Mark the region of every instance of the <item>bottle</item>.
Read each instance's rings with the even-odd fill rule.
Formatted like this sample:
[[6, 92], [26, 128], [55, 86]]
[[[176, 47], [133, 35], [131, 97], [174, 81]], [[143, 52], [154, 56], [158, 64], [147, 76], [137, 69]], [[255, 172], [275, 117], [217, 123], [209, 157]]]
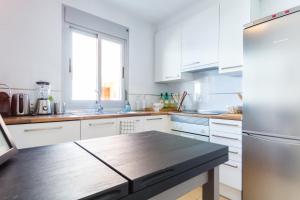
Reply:
[[173, 96], [173, 93], [171, 93], [170, 96], [170, 104], [169, 102], [170, 106], [168, 107], [172, 108], [175, 108], [176, 106], [175, 100]]
[[169, 106], [169, 96], [167, 92], [165, 93], [164, 102], [164, 108], [168, 108]]
[[125, 105], [123, 111], [123, 112], [128, 113], [126, 112], [131, 112], [131, 106], [128, 100], [126, 100]]
[[142, 102], [142, 106], [141, 106], [143, 111], [147, 110], [146, 109], [146, 98], [144, 94]]
[[162, 105], [164, 104], [164, 100], [163, 93], [161, 93], [159, 103], [160, 101], [161, 106]]

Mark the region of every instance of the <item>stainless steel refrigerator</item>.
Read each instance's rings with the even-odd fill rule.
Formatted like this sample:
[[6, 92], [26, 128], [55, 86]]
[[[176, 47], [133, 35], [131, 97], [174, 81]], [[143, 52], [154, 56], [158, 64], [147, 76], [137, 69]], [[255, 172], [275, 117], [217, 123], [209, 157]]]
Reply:
[[254, 22], [248, 25], [244, 31], [244, 60], [243, 85], [244, 104], [243, 125], [243, 200], [300, 200], [300, 12], [298, 7], [271, 16]]

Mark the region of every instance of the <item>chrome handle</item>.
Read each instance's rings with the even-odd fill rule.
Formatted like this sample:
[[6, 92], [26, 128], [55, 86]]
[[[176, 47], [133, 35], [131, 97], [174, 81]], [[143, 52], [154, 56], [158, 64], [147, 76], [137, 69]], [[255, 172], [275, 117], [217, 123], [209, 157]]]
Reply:
[[241, 140], [239, 138], [235, 138], [224, 136], [216, 135], [214, 134], [211, 136], [216, 137], [226, 139], [238, 141]]
[[52, 130], [56, 130], [63, 129], [63, 127], [61, 126], [57, 127], [55, 127], [43, 128], [29, 129], [25, 129], [24, 132], [32, 132], [43, 131]]
[[198, 64], [202, 63], [200, 61], [196, 61], [198, 62], [194, 62], [189, 64], [184, 65], [184, 66], [188, 66]]
[[116, 124], [113, 122], [104, 122], [102, 123], [91, 123], [88, 125], [92, 127], [99, 126], [112, 125]]
[[165, 76], [166, 79], [171, 79], [180, 77], [180, 75], [175, 75], [177, 76]]
[[239, 155], [239, 152], [234, 151], [230, 151], [228, 152], [234, 154]]
[[224, 163], [224, 165], [234, 168], [238, 168], [238, 166], [237, 165], [233, 165], [226, 163]]
[[228, 67], [221, 67], [221, 69], [228, 69], [241, 68], [243, 66], [232, 66]]
[[238, 127], [241, 125], [235, 124], [230, 124], [218, 122], [213, 122], [211, 123], [216, 125], [220, 125], [231, 126]]
[[164, 118], [151, 118], [146, 120], [148, 120], [148, 121], [161, 120]]

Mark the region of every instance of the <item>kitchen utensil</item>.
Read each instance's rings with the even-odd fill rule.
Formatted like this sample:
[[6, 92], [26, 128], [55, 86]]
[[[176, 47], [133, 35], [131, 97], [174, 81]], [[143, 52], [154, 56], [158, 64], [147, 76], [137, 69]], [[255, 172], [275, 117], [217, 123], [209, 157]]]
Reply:
[[52, 114], [51, 103], [48, 99], [38, 99], [36, 106], [36, 114], [41, 115], [47, 115]]
[[49, 99], [51, 88], [50, 83], [45, 81], [39, 81], [35, 83], [37, 84], [37, 88], [37, 90], [36, 88], [37, 94], [36, 112], [36, 114], [41, 115], [47, 115], [52, 113], [51, 104], [50, 100]]
[[65, 112], [65, 108], [66, 104], [63, 102], [64, 103], [59, 102], [55, 102], [54, 105], [54, 114], [64, 114]]
[[4, 117], [10, 116], [11, 114], [10, 98], [10, 96], [5, 92], [0, 92], [0, 114]]
[[15, 93], [17, 94], [13, 94], [12, 99], [11, 105], [12, 115], [17, 116], [22, 116], [29, 115], [30, 113], [30, 103], [29, 96], [27, 94], [19, 93]]
[[0, 83], [0, 88], [4, 90], [8, 90], [8, 94], [7, 92], [0, 92], [0, 114], [4, 117], [10, 116], [11, 114], [11, 104], [10, 106], [11, 98], [10, 100], [11, 95], [11, 91], [10, 87], [6, 84], [4, 84]]
[[186, 90], [185, 92], [184, 90], [182, 97], [181, 95], [181, 98], [178, 105], [177, 110], [179, 112], [181, 112], [183, 108], [182, 108], [184, 100], [187, 94]]

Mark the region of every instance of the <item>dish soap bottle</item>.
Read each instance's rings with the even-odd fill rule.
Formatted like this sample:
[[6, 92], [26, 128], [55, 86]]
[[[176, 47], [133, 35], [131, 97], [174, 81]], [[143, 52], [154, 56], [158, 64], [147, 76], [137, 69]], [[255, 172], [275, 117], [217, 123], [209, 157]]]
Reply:
[[169, 96], [167, 92], [165, 93], [164, 102], [164, 108], [168, 108], [169, 106]]

